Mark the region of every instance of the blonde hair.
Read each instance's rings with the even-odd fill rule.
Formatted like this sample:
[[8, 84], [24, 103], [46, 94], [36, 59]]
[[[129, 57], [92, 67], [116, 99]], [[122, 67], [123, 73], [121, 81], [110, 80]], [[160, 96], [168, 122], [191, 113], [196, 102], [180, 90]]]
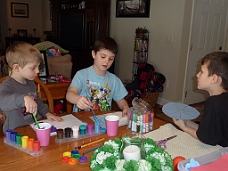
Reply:
[[6, 59], [9, 66], [12, 70], [14, 64], [17, 64], [22, 68], [29, 63], [38, 62], [39, 64], [42, 60], [42, 57], [40, 51], [32, 45], [28, 43], [24, 42], [17, 42], [9, 46], [6, 50]]

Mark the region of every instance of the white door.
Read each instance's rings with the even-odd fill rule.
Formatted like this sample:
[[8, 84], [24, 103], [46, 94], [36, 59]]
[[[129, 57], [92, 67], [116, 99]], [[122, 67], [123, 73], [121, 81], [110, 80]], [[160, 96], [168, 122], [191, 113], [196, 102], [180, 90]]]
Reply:
[[200, 63], [202, 58], [207, 54], [211, 52], [216, 51], [223, 50], [225, 40], [226, 32], [225, 34], [226, 21], [228, 5], [228, 0], [195, 0], [193, 19], [192, 25], [191, 40], [191, 45], [189, 53], [187, 68], [186, 78], [185, 91], [184, 103], [191, 104], [204, 101], [210, 95], [206, 91], [197, 89], [197, 80], [196, 75], [200, 68]]

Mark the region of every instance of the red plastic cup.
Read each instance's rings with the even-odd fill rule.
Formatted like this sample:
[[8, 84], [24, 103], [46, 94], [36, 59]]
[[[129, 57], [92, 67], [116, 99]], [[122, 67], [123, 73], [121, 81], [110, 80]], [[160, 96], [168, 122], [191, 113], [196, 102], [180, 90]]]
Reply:
[[49, 145], [50, 140], [50, 136], [51, 126], [53, 126], [49, 123], [39, 123], [40, 129], [37, 128], [37, 126], [35, 126], [36, 134], [37, 138], [40, 142], [40, 146], [45, 146]]
[[107, 135], [110, 136], [116, 136], [118, 131], [119, 117], [120, 116], [113, 115], [109, 115], [105, 117], [107, 131]]

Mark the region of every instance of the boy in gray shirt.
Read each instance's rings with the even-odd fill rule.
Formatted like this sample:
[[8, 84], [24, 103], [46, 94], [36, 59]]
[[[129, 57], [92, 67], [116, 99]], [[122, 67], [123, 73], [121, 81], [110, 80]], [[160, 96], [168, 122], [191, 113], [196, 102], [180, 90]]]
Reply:
[[42, 59], [40, 51], [30, 44], [25, 42], [17, 42], [8, 47], [6, 51], [6, 59], [11, 70], [11, 75], [1, 84], [0, 89], [0, 106], [1, 110], [5, 113], [6, 117], [6, 121], [4, 122], [3, 129], [4, 134], [7, 129], [14, 129], [18, 127], [28, 125], [34, 122], [33, 118], [32, 113], [39, 119], [45, 117], [51, 121], [62, 121], [62, 118], [54, 115], [49, 111], [48, 107], [44, 105], [41, 99], [39, 98], [34, 81], [33, 81], [39, 72], [39, 66]]

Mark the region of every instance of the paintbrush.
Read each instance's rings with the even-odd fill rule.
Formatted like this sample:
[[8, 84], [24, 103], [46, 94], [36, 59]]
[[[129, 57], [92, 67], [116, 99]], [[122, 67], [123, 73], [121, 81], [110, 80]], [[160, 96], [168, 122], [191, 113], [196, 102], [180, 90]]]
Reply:
[[98, 147], [88, 150], [83, 153], [83, 156], [88, 153], [93, 151], [101, 147], [102, 146], [98, 146]]
[[97, 143], [105, 140], [105, 138], [101, 138], [101, 139], [96, 140], [86, 144], [79, 146], [81, 147], [75, 147], [79, 149], [86, 147], [87, 146], [93, 145], [91, 144], [96, 144]]
[[33, 112], [32, 114], [34, 119], [38, 129], [40, 129], [39, 123], [38, 122]]

